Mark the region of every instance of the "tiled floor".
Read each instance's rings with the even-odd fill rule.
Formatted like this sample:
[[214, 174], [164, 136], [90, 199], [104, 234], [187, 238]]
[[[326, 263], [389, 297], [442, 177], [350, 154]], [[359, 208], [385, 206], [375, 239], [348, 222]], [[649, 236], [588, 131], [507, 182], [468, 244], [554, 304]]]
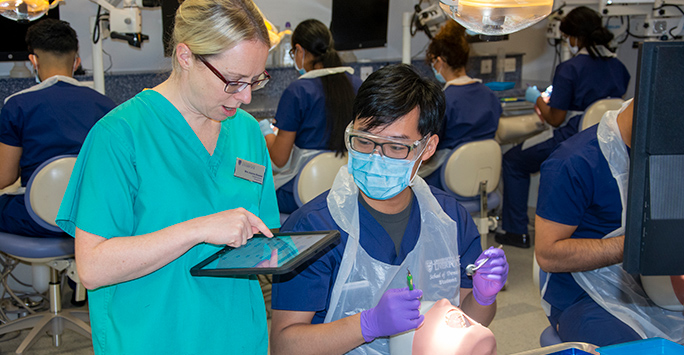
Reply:
[[[496, 336], [499, 354], [512, 354], [539, 347], [539, 336], [544, 328], [548, 327], [548, 322], [540, 306], [540, 299], [538, 290], [532, 282], [532, 263], [533, 249], [523, 249], [505, 246], [505, 250], [510, 266], [508, 281], [506, 288], [497, 298], [498, 302], [498, 309], [496, 317], [490, 327]], [[93, 354], [90, 340], [68, 329], [64, 334], [62, 340], [63, 344], [58, 348], [53, 347], [51, 337], [44, 335], [29, 349], [28, 354], [35, 355], [70, 354], [78, 355]], [[14, 339], [8, 340], [0, 340], [0, 354], [12, 354], [29, 331], [24, 331]], [[496, 245], [492, 234], [488, 239], [489, 245]]]

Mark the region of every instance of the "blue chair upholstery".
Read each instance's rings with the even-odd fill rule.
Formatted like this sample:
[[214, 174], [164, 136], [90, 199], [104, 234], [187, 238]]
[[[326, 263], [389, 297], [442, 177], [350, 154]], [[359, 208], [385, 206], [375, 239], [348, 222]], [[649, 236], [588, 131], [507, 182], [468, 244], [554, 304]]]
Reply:
[[[74, 248], [74, 239], [70, 237], [31, 237], [7, 233], [0, 233], [0, 252], [27, 263], [31, 263], [34, 273], [33, 288], [41, 293], [49, 290], [50, 310], [38, 314], [31, 310], [29, 315], [0, 326], [0, 334], [32, 328], [15, 353], [21, 354], [33, 344], [44, 331], [51, 330], [54, 345], [59, 347], [64, 327], [90, 338], [91, 332], [88, 322], [88, 311], [75, 309], [61, 310], [61, 288], [59, 271], [65, 270], [70, 277], [78, 281], [73, 260]], [[32, 218], [47, 229], [54, 231], [61, 230], [56, 226], [55, 218], [75, 162], [76, 156], [57, 156], [45, 162], [38, 167], [27, 184], [25, 195], [26, 206]], [[40, 270], [49, 270], [49, 286], [46, 277], [35, 277], [47, 273]]]

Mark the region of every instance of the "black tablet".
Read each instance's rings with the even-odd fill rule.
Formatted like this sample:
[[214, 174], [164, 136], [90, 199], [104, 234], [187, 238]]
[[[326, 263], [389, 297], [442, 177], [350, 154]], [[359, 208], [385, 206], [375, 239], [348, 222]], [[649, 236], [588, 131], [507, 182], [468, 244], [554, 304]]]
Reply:
[[203, 276], [224, 277], [238, 275], [273, 274], [282, 274], [292, 271], [298, 266], [338, 240], [340, 236], [339, 230], [331, 231], [302, 232], [292, 233], [275, 233], [273, 238], [266, 237], [262, 234], [256, 234], [243, 246], [236, 248], [227, 246], [192, 268], [189, 273], [194, 276]]

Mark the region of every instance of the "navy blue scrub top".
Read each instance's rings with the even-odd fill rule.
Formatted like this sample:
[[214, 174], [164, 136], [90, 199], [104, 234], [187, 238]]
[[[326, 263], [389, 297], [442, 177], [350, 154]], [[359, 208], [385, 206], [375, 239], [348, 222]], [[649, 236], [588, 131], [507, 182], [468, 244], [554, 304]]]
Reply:
[[481, 83], [477, 82], [472, 84], [462, 85], [449, 85], [444, 92], [446, 99], [446, 109], [444, 122], [439, 137], [438, 150], [445, 149], [453, 149], [464, 143], [474, 141], [494, 138], [502, 111], [500, 102], [491, 89]]
[[630, 75], [625, 66], [616, 58], [593, 58], [585, 54], [580, 54], [558, 65], [555, 72], [553, 82], [553, 88], [548, 105], [559, 110], [585, 111], [588, 106], [598, 100], [606, 98], [621, 98], [626, 92], [630, 79]]
[[[596, 135], [598, 124], [575, 135], [561, 144], [542, 165], [536, 214], [548, 220], [570, 226], [578, 226], [571, 238], [585, 238], [600, 239], [621, 226], [622, 208], [618, 186], [610, 171], [608, 164], [601, 152]], [[570, 273], [550, 273], [545, 300], [555, 307], [562, 310], [587, 293], [576, 283]]]
[[[330, 300], [330, 295], [342, 258], [348, 235], [336, 225], [327, 207], [328, 192], [322, 194], [293, 213], [283, 225], [280, 231], [289, 232], [326, 230], [341, 230], [341, 241], [320, 257], [300, 267], [293, 273], [274, 277], [272, 292], [272, 308], [280, 310], [305, 311], [316, 311], [311, 324], [323, 323]], [[388, 234], [363, 206], [359, 203], [360, 233], [360, 244], [372, 257], [382, 262], [394, 265], [399, 265], [416, 244], [421, 225], [419, 204], [414, 194], [408, 225], [403, 238], [399, 255], [396, 254], [394, 243]], [[430, 186], [433, 194], [443, 209], [458, 225], [458, 242], [461, 267], [461, 288], [472, 288], [472, 280], [465, 276], [465, 266], [475, 261], [481, 252], [480, 238], [476, 227], [470, 215], [455, 199], [443, 191]]]

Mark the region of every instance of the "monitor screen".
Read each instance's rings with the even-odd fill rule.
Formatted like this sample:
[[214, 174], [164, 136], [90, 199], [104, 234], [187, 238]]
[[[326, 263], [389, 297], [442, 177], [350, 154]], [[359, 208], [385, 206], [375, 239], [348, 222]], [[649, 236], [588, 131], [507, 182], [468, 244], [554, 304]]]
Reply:
[[386, 46], [387, 41], [389, 6], [389, 0], [332, 0], [332, 16], [330, 30], [332, 32], [336, 50], [349, 50], [382, 47]]
[[0, 15], [0, 31], [3, 35], [3, 37], [0, 41], [0, 62], [24, 61], [28, 60], [28, 49], [25, 40], [27, 29], [32, 25], [46, 18], [50, 18], [59, 19], [59, 5], [54, 8], [49, 10], [47, 14], [36, 20], [25, 24], [10, 20]]
[[684, 275], [684, 195], [684, 111], [681, 100], [684, 89], [684, 65], [680, 62], [684, 55], [684, 42], [645, 42], [640, 45], [636, 82], [634, 118], [631, 150], [623, 268], [630, 273], [648, 275]]

